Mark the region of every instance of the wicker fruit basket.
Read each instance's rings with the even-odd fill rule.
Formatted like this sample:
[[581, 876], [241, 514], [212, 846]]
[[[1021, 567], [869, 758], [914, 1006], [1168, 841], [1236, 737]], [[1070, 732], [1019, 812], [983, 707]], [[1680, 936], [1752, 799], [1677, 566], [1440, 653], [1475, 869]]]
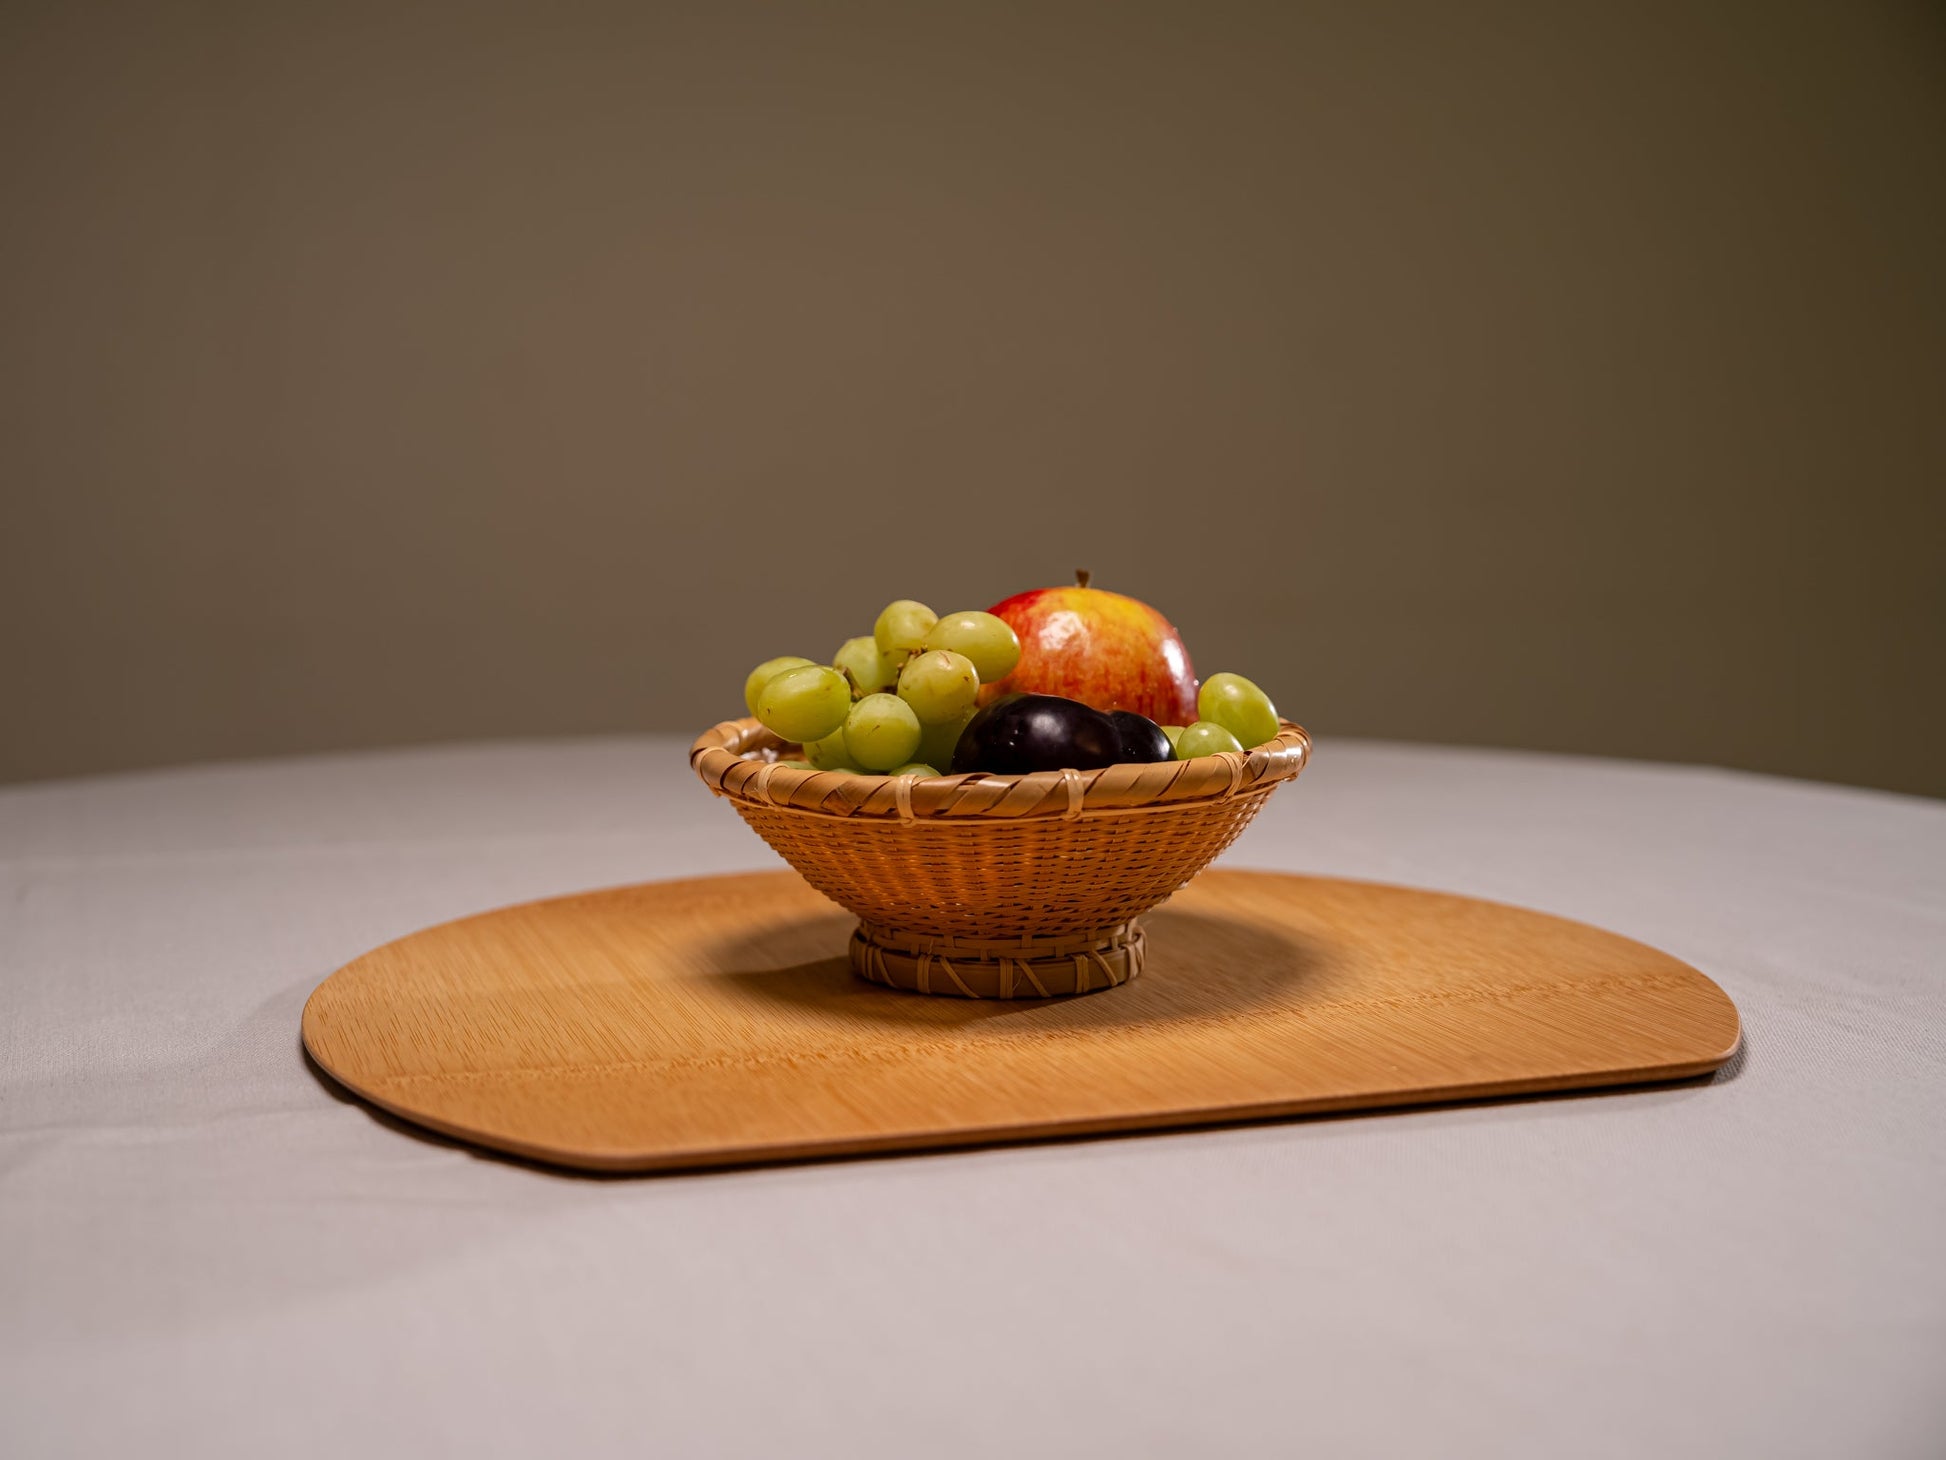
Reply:
[[811, 884], [861, 920], [848, 949], [853, 971], [875, 982], [929, 994], [1008, 998], [1050, 997], [1113, 987], [1140, 974], [1145, 948], [1139, 918], [1186, 884], [1237, 837], [1278, 785], [1299, 775], [1312, 744], [1302, 727], [1285, 720], [1277, 738], [1253, 750], [1169, 762], [1011, 776], [978, 774], [891, 777], [798, 769], [778, 764], [798, 752], [750, 718], [721, 722], [696, 740], [689, 758], [698, 775]]

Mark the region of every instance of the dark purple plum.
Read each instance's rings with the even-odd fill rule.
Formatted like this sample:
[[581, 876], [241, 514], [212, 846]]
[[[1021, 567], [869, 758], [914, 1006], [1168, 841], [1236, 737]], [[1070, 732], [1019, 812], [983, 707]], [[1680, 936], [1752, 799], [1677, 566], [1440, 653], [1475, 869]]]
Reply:
[[1077, 701], [1050, 695], [1018, 694], [1004, 697], [978, 711], [963, 729], [952, 759], [952, 773], [1026, 774], [1038, 771], [1066, 769], [1089, 770], [1116, 764], [1121, 754], [1119, 735], [1108, 717]]
[[1118, 759], [1121, 763], [1152, 763], [1173, 760], [1173, 750], [1167, 736], [1156, 722], [1134, 711], [1116, 710], [1108, 713], [1107, 717], [1117, 732], [1120, 748]]

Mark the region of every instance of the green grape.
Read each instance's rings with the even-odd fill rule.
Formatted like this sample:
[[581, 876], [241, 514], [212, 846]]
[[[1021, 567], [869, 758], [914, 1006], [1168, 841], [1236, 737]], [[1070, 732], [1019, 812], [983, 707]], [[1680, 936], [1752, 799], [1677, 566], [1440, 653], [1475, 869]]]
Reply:
[[786, 669], [770, 678], [759, 694], [756, 716], [767, 728], [785, 740], [805, 743], [830, 734], [843, 724], [851, 703], [850, 683], [834, 668], [810, 665]]
[[774, 676], [788, 669], [813, 665], [814, 661], [802, 657], [786, 656], [764, 661], [748, 674], [744, 688], [744, 699], [750, 714], [757, 715], [757, 702], [764, 685]]
[[1159, 726], [1168, 739], [1173, 751], [1177, 745], [1185, 727], [1169, 725]]
[[919, 743], [921, 726], [911, 706], [893, 694], [877, 693], [865, 697], [852, 707], [844, 722], [845, 743], [852, 760], [867, 770], [881, 772], [911, 761]]
[[780, 767], [803, 770], [812, 770], [817, 769], [808, 760], [791, 759], [777, 762]]
[[931, 765], [920, 762], [913, 762], [900, 766], [887, 774], [894, 776], [900, 776], [911, 775], [921, 777], [936, 777], [941, 773]]
[[898, 694], [914, 711], [922, 725], [956, 723], [973, 709], [980, 689], [980, 679], [973, 664], [966, 656], [947, 650], [933, 650], [916, 655], [906, 663], [898, 678]]
[[1234, 673], [1217, 673], [1202, 684], [1198, 697], [1199, 720], [1218, 724], [1229, 730], [1244, 747], [1255, 747], [1275, 738], [1280, 729], [1277, 713], [1269, 697], [1252, 681]]
[[1022, 649], [1014, 629], [1003, 619], [985, 611], [960, 611], [939, 619], [925, 636], [922, 646], [925, 650], [949, 650], [963, 655], [970, 660], [983, 684], [995, 683], [1010, 674], [1020, 660]]
[[831, 771], [855, 771], [859, 769], [846, 748], [844, 731], [842, 726], [828, 736], [804, 744], [805, 759], [816, 769]]
[[897, 600], [886, 607], [877, 618], [874, 631], [875, 641], [881, 653], [891, 656], [902, 656], [920, 647], [926, 635], [937, 621], [937, 616], [928, 606], [913, 600]]
[[855, 694], [861, 695], [890, 690], [896, 682], [898, 674], [898, 660], [880, 652], [872, 636], [848, 638], [831, 661], [851, 682]]
[[1236, 736], [1224, 726], [1208, 721], [1199, 720], [1182, 731], [1176, 742], [1176, 760], [1186, 760], [1227, 751], [1241, 751], [1243, 747]]
[[933, 726], [922, 725], [922, 734], [916, 757], [923, 763], [938, 766], [950, 766], [961, 734], [974, 712], [970, 710], [957, 719]]

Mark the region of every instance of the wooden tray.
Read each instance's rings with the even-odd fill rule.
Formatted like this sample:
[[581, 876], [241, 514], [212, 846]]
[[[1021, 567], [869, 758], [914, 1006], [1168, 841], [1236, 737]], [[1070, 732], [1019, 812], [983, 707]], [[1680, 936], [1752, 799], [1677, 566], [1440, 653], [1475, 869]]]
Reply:
[[646, 1171], [1196, 1124], [1690, 1077], [1718, 1068], [1740, 1042], [1736, 1008], [1709, 978], [1664, 953], [1585, 925], [1478, 900], [1380, 885], [1267, 873], [1211, 871], [1144, 920], [1151, 946], [1143, 976], [1119, 989], [1054, 1001], [990, 1002], [928, 997], [865, 984], [846, 967], [852, 919], [788, 871], [647, 884], [503, 909], [422, 931], [363, 956], [319, 985], [303, 1010], [303, 1040], [318, 1064], [357, 1094], [414, 1123], [509, 1153], [589, 1170]]

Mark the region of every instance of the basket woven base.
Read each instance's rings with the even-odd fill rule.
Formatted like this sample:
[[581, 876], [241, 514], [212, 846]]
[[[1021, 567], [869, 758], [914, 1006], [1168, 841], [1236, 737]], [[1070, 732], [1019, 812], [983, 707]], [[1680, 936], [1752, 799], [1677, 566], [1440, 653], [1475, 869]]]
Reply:
[[1147, 946], [1139, 922], [1133, 921], [1109, 929], [1063, 937], [1030, 937], [1001, 941], [917, 936], [861, 922], [849, 940], [849, 960], [852, 971], [872, 982], [919, 993], [967, 998], [1038, 999], [1100, 991], [1126, 983], [1140, 974]]

